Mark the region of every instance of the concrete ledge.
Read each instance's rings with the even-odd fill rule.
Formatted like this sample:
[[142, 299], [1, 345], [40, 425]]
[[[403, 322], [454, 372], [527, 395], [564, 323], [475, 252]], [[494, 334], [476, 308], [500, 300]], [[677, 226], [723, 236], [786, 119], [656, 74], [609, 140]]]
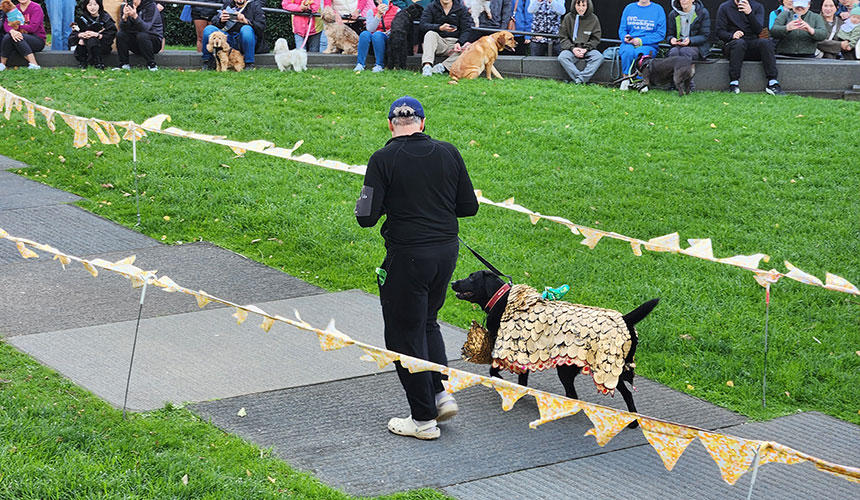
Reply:
[[[857, 99], [856, 91], [851, 88], [860, 81], [860, 61], [809, 60], [781, 59], [777, 62], [780, 83], [785, 91], [805, 95]], [[509, 77], [533, 77], [567, 81], [568, 78], [554, 57], [499, 56], [495, 65], [502, 75]], [[697, 64], [695, 82], [698, 90], [726, 90], [728, 86], [728, 60], [717, 60], [709, 64]], [[156, 54], [156, 62], [160, 67], [198, 69], [201, 65], [200, 54], [194, 51], [169, 50]], [[761, 92], [767, 84], [761, 62], [745, 62], [740, 85], [742, 91]], [[355, 55], [309, 53], [308, 67], [351, 68], [355, 65]], [[46, 51], [37, 54], [37, 59], [43, 67], [75, 66], [76, 62], [70, 51]], [[613, 80], [611, 62], [605, 60], [591, 82], [601, 84], [610, 84]], [[255, 59], [256, 66], [262, 68], [276, 67], [273, 54], [256, 54]], [[407, 59], [407, 68], [420, 68], [420, 56], [412, 56]], [[25, 61], [17, 56], [9, 58], [9, 66], [26, 66]], [[133, 67], [144, 67], [144, 60], [132, 54], [130, 62]], [[105, 65], [116, 66], [118, 62], [116, 53], [105, 57]]]

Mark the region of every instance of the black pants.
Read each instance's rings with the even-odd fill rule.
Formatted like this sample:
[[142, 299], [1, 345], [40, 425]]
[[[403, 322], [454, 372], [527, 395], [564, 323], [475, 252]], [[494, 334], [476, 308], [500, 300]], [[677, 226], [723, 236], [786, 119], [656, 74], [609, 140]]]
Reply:
[[23, 33], [23, 39], [16, 43], [12, 38], [11, 34], [5, 33], [0, 44], [0, 57], [7, 58], [16, 52], [25, 58], [32, 53], [42, 51], [45, 45], [45, 41], [35, 35], [27, 33]]
[[76, 59], [79, 63], [102, 64], [102, 56], [110, 53], [113, 39], [107, 39], [89, 38], [84, 40], [84, 45], [76, 45], [72, 48]]
[[[386, 348], [393, 351], [447, 366], [445, 347], [437, 320], [437, 314], [444, 302], [448, 285], [455, 267], [458, 253], [458, 241], [446, 245], [389, 250], [381, 267], [387, 271], [385, 283], [380, 285], [380, 297], [385, 326], [384, 331]], [[428, 371], [412, 374], [395, 361], [396, 368], [401, 384], [405, 389], [413, 420], [430, 420], [436, 418], [435, 394], [442, 391], [442, 374]]]
[[729, 69], [731, 82], [740, 79], [742, 64], [744, 60], [760, 60], [763, 64], [765, 75], [769, 80], [776, 80], [778, 75], [776, 64], [774, 45], [770, 39], [759, 38], [751, 39], [746, 39], [740, 38], [727, 43], [724, 48], [730, 63]]
[[129, 51], [139, 55], [145, 60], [147, 64], [155, 64], [154, 55], [160, 51], [162, 46], [162, 40], [157, 36], [149, 33], [137, 32], [119, 31], [116, 36], [117, 52], [120, 65], [129, 64]]

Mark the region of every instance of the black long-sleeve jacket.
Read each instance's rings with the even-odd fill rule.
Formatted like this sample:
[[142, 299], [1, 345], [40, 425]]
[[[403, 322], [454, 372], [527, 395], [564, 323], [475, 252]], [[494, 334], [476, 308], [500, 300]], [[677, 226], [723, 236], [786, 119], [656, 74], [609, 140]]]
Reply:
[[416, 133], [411, 135], [394, 137], [381, 149], [375, 152], [369, 160], [362, 190], [354, 212], [361, 227], [373, 227], [382, 215], [387, 215], [381, 230], [387, 248], [423, 246], [449, 243], [456, 240], [459, 227], [457, 218], [476, 215], [478, 208], [478, 203], [462, 157], [454, 146], [446, 142], [436, 140], [423, 133]]
[[[433, 0], [424, 10], [420, 19], [419, 29], [423, 33], [429, 31], [436, 31], [441, 36], [445, 38], [457, 38], [459, 43], [463, 44], [471, 40], [472, 34], [473, 21], [471, 16], [461, 0], [453, 0], [452, 7], [446, 15], [439, 0]], [[440, 31], [439, 26], [446, 23], [458, 28], [453, 32]]]

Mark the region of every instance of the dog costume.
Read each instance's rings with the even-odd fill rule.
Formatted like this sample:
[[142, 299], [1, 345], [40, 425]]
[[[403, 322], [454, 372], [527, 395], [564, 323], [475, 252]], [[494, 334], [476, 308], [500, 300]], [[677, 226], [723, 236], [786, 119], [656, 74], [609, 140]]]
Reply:
[[581, 367], [584, 373], [590, 372], [598, 390], [604, 393], [613, 391], [616, 387], [632, 343], [631, 336], [620, 312], [608, 309], [543, 299], [540, 292], [526, 285], [518, 284], [512, 286], [491, 355], [493, 366], [519, 373], [544, 370], [562, 365], [575, 365]]

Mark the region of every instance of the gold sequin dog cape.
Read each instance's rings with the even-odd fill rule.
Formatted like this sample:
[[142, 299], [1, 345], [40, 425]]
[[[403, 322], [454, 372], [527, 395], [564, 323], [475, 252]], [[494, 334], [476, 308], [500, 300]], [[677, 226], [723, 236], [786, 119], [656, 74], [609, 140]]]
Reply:
[[514, 285], [509, 294], [507, 305], [501, 317], [501, 322], [492, 353], [492, 366], [518, 373], [529, 371], [540, 371], [560, 365], [577, 365], [586, 375], [590, 372], [598, 390], [604, 393], [614, 391], [632, 343], [631, 335], [619, 311], [582, 305], [561, 301], [549, 301], [542, 298], [540, 293], [526, 285]]

